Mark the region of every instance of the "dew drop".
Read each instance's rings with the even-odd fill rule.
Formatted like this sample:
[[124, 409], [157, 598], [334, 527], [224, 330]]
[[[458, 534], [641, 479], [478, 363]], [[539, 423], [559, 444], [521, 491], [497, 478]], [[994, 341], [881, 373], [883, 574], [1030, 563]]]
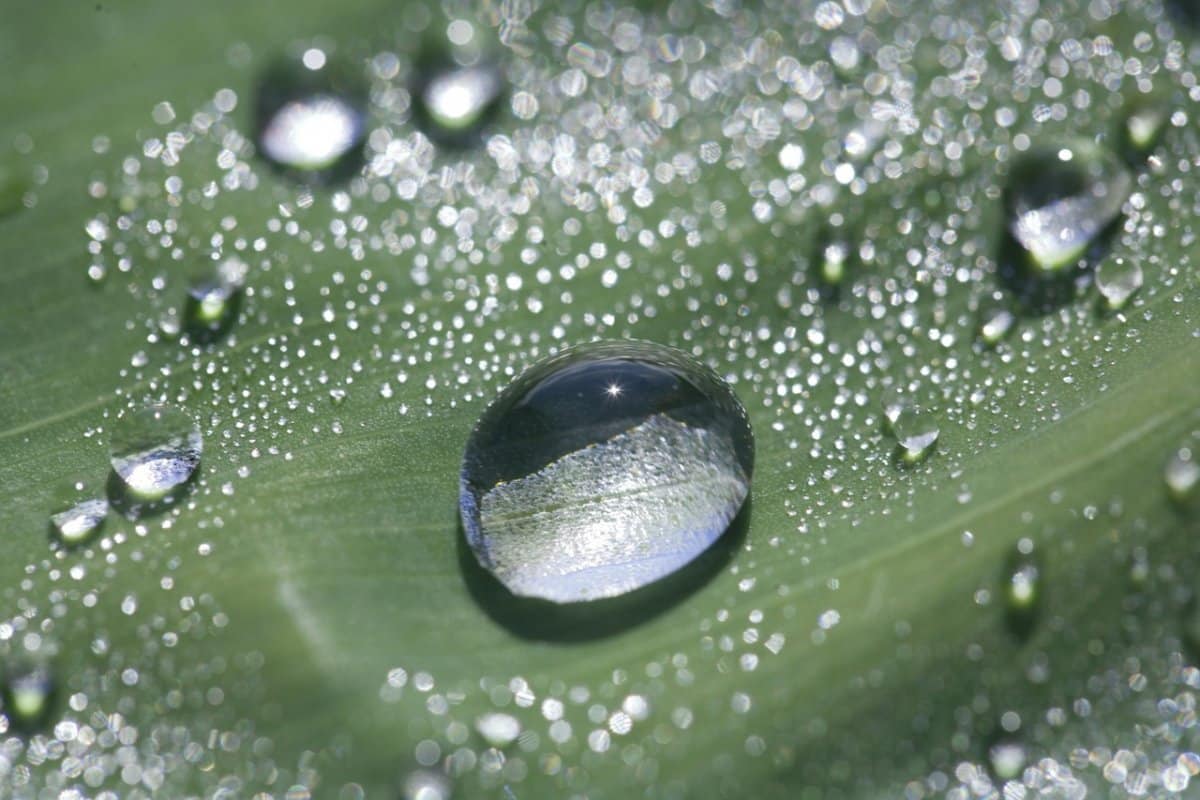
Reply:
[[0, 693], [3, 711], [15, 727], [29, 729], [36, 727], [45, 720], [51, 707], [54, 690], [54, 684], [49, 668], [41, 664], [20, 664], [9, 667], [5, 672]]
[[502, 748], [508, 746], [517, 739], [520, 734], [520, 725], [517, 719], [511, 715], [497, 712], [491, 712], [483, 715], [476, 720], [476, 729], [485, 740], [493, 747]]
[[[899, 445], [901, 458], [905, 463], [914, 464], [926, 459], [935, 447], [941, 431], [935, 417], [905, 399], [897, 408], [893, 407], [894, 417], [890, 424], [891, 430]], [[885, 406], [885, 417], [889, 414]]]
[[1200, 466], [1193, 448], [1184, 445], [1175, 450], [1171, 455], [1164, 469], [1164, 479], [1170, 497], [1178, 504], [1185, 505], [1195, 499], [1198, 493], [1197, 488], [1200, 484]]
[[1136, 261], [1119, 257], [1104, 260], [1096, 270], [1096, 286], [1108, 307], [1115, 310], [1123, 307], [1130, 297], [1140, 289], [1143, 283], [1143, 271]]
[[1033, 267], [1044, 273], [1057, 272], [1077, 262], [1105, 229], [1117, 218], [1133, 184], [1131, 173], [1115, 155], [1100, 146], [1088, 141], [1073, 141], [1056, 147], [1039, 147], [1021, 156], [1012, 164], [1005, 201], [1009, 232], [1027, 254]]
[[1122, 148], [1129, 157], [1138, 156], [1143, 157], [1153, 149], [1166, 127], [1168, 119], [1168, 107], [1158, 96], [1147, 96], [1134, 102], [1124, 118], [1124, 122], [1121, 132]]
[[236, 317], [248, 265], [239, 259], [231, 257], [218, 265], [212, 274], [193, 280], [188, 288], [185, 315], [188, 333], [200, 341], [209, 341], [226, 332]]
[[419, 769], [414, 771], [405, 777], [402, 789], [403, 800], [448, 800], [452, 795], [452, 784], [446, 775], [430, 770]]
[[980, 315], [979, 337], [982, 342], [990, 346], [994, 346], [1000, 343], [1010, 332], [1016, 320], [1014, 313], [1006, 307], [992, 306], [983, 310]]
[[154, 502], [164, 499], [172, 490], [184, 484], [191, 478], [200, 462], [202, 447], [201, 435], [191, 418], [181, 411], [167, 405], [150, 405], [127, 414], [114, 428], [111, 445], [111, 464], [126, 493], [139, 501]]
[[464, 66], [443, 60], [428, 63], [420, 69], [413, 88], [415, 118], [424, 133], [436, 143], [458, 147], [468, 146], [478, 140], [479, 135], [500, 108], [504, 85], [501, 73], [494, 65], [486, 63]]
[[820, 262], [821, 278], [827, 285], [834, 286], [838, 285], [844, 280], [851, 252], [850, 246], [846, 241], [839, 239], [834, 239], [823, 242], [820, 252]]
[[90, 540], [102, 526], [107, 516], [109, 509], [108, 500], [101, 498], [94, 498], [81, 501], [60, 512], [51, 515], [51, 524], [56, 538], [65, 546], [77, 546]]
[[1028, 758], [1025, 747], [1019, 742], [1009, 739], [1002, 739], [989, 748], [989, 761], [993, 774], [1002, 781], [1017, 779], [1022, 773]]
[[1041, 569], [1034, 552], [1032, 541], [1023, 538], [1008, 560], [1005, 571], [1004, 587], [1005, 609], [1010, 628], [1017, 637], [1023, 639], [1029, 636], [1036, 624], [1039, 614], [1042, 592]]
[[535, 365], [502, 391], [484, 413], [468, 440], [460, 480], [460, 508], [466, 537], [479, 562], [515, 594], [565, 603], [618, 596], [667, 576], [694, 560], [725, 532], [748, 496], [753, 465], [753, 439], [746, 412], [728, 385], [688, 355], [668, 347], [645, 342], [611, 341], [575, 347]]
[[348, 71], [332, 63], [320, 49], [311, 48], [298, 60], [280, 63], [266, 75], [259, 86], [257, 112], [258, 147], [263, 156], [275, 166], [318, 182], [334, 179], [351, 173], [359, 167], [366, 128], [366, 95], [359, 81], [349, 76]]

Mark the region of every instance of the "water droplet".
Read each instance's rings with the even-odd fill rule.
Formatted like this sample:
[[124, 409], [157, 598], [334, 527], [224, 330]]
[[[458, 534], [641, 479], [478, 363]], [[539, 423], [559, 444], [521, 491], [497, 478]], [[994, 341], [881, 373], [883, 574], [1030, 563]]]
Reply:
[[1040, 147], [1023, 154], [1012, 164], [1005, 201], [1009, 232], [1027, 254], [1033, 267], [1040, 272], [1057, 272], [1077, 262], [1105, 229], [1117, 218], [1133, 184], [1131, 173], [1114, 154], [1096, 144], [1085, 141], [1074, 141], [1055, 147]]
[[515, 594], [563, 603], [611, 597], [632, 591], [675, 572], [699, 556], [725, 532], [748, 496], [753, 463], [753, 439], [746, 413], [728, 385], [688, 355], [651, 342], [596, 342], [568, 350], [534, 366], [509, 385], [484, 413], [468, 441], [461, 475], [460, 507], [466, 536], [479, 562]]
[[846, 241], [839, 239], [834, 239], [823, 242], [820, 251], [820, 272], [822, 280], [828, 285], [833, 286], [839, 285], [844, 279], [851, 252], [851, 247]]
[[893, 385], [884, 390], [881, 397], [881, 403], [885, 430], [889, 433], [894, 433], [894, 427], [902, 412], [911, 407], [911, 401], [898, 386]]
[[[890, 423], [891, 430], [899, 444], [900, 456], [906, 463], [913, 464], [923, 460], [934, 450], [941, 431], [935, 417], [903, 398], [897, 406], [890, 407], [895, 416]], [[885, 406], [885, 417], [889, 417], [889, 409]]]
[[436, 143], [456, 147], [469, 146], [477, 141], [481, 132], [500, 109], [504, 85], [501, 73], [494, 65], [486, 63], [464, 66], [443, 60], [430, 60], [418, 70], [418, 76], [413, 88], [415, 118], [424, 133]]
[[1040, 566], [1035, 556], [1032, 541], [1028, 539], [1022, 539], [1009, 558], [1005, 571], [1004, 592], [1006, 616], [1011, 629], [1018, 638], [1027, 638], [1035, 626], [1039, 615], [1042, 598]]
[[188, 288], [185, 315], [188, 333], [201, 342], [211, 341], [226, 332], [236, 317], [240, 301], [242, 288], [248, 268], [244, 261], [231, 257], [220, 263], [210, 274], [192, 281]]
[[15, 727], [30, 729], [36, 727], [45, 720], [51, 707], [54, 691], [54, 684], [49, 668], [42, 664], [16, 664], [8, 667], [5, 672], [3, 684], [0, 688], [0, 699], [4, 713]]
[[366, 95], [360, 81], [352, 77], [349, 70], [330, 61], [320, 49], [310, 48], [299, 61], [289, 61], [279, 64], [266, 75], [259, 86], [257, 112], [258, 147], [263, 156], [280, 169], [301, 174], [308, 179], [319, 181], [331, 180], [351, 173], [359, 167], [366, 128]]
[[1162, 97], [1154, 95], [1140, 97], [1132, 102], [1126, 114], [1121, 132], [1122, 150], [1131, 158], [1145, 156], [1153, 149], [1166, 127], [1168, 119], [1168, 108]]
[[1200, 484], [1200, 462], [1196, 457], [1195, 450], [1189, 446], [1183, 446], [1175, 450], [1168, 460], [1164, 470], [1164, 478], [1169, 495], [1177, 503], [1181, 505], [1187, 505], [1197, 497], [1198, 493], [1197, 488]]
[[108, 514], [109, 504], [105, 498], [93, 498], [74, 503], [68, 508], [51, 516], [51, 523], [56, 537], [63, 545], [74, 546], [87, 542], [100, 529]]
[[126, 493], [138, 501], [153, 502], [165, 499], [172, 490], [184, 484], [191, 478], [200, 462], [202, 447], [202, 438], [192, 419], [180, 410], [164, 405], [150, 405], [126, 414], [114, 428], [111, 445], [111, 461], [114, 472]]
[[517, 739], [520, 733], [520, 724], [516, 718], [508, 714], [492, 712], [481, 716], [476, 720], [476, 729], [485, 740], [493, 747], [502, 748], [507, 746]]
[[990, 346], [996, 345], [1006, 337], [1014, 325], [1016, 318], [1012, 311], [1005, 307], [999, 306], [990, 306], [981, 311], [979, 332], [980, 340]]
[[1003, 739], [993, 744], [989, 751], [989, 761], [993, 774], [1002, 781], [1017, 779], [1022, 773], [1028, 758], [1025, 747], [1020, 742], [1010, 739]]
[[420, 769], [412, 772], [404, 780], [402, 791], [404, 800], [448, 800], [452, 795], [452, 785], [449, 778], [443, 774], [429, 770]]
[[1096, 284], [1108, 307], [1115, 310], [1123, 307], [1128, 300], [1143, 285], [1143, 271], [1135, 260], [1116, 257], [1103, 261], [1096, 270]]

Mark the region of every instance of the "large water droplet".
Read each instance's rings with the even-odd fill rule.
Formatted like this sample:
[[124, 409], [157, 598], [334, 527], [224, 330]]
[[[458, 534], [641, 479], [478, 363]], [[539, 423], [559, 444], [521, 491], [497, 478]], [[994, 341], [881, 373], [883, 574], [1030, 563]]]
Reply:
[[494, 65], [487, 63], [464, 66], [443, 60], [430, 61], [420, 68], [413, 86], [414, 112], [417, 122], [428, 137], [439, 144], [460, 147], [467, 146], [477, 141], [481, 132], [499, 110], [504, 84], [502, 75]]
[[1117, 217], [1133, 186], [1132, 176], [1126, 167], [1115, 155], [1098, 145], [1087, 141], [1072, 141], [1058, 146], [1036, 148], [1019, 157], [1012, 165], [1005, 197], [1008, 231], [1027, 254], [1032, 267], [1043, 272], [1054, 272], [1076, 263], [1096, 239]]
[[100, 528], [107, 516], [109, 509], [108, 500], [101, 498], [93, 498], [74, 503], [68, 508], [51, 516], [51, 522], [56, 538], [63, 544], [69, 546], [77, 546], [90, 540]]
[[289, 61], [278, 65], [265, 76], [259, 87], [257, 113], [258, 147], [263, 156], [276, 166], [318, 181], [340, 177], [353, 171], [359, 166], [366, 128], [366, 97], [360, 81], [351, 76], [348, 70], [330, 63], [324, 51], [318, 48], [308, 48], [298, 62]]
[[983, 309], [980, 313], [979, 337], [982, 342], [990, 346], [994, 346], [1000, 343], [1008, 334], [1014, 325], [1016, 318], [1012, 311], [1006, 307], [997, 305], [992, 305]]
[[745, 411], [727, 384], [686, 354], [657, 344], [626, 341], [595, 343], [568, 350], [533, 367], [506, 388], [488, 408], [468, 440], [461, 475], [460, 507], [466, 536], [479, 562], [515, 594], [562, 603], [605, 598], [629, 592], [673, 573], [699, 556], [727, 530], [749, 493], [754, 441]]
[[188, 288], [185, 315], [188, 333], [195, 339], [202, 342], [217, 338], [227, 330], [236, 318], [247, 269], [246, 263], [236, 258], [229, 258], [219, 264], [211, 272], [192, 281]]
[[54, 684], [49, 668], [42, 664], [14, 664], [6, 668], [0, 688], [0, 699], [3, 711], [13, 725], [18, 728], [31, 729], [36, 727], [45, 720], [49, 712], [54, 691]]
[[202, 437], [191, 418], [178, 409], [164, 405], [150, 405], [128, 413], [114, 428], [111, 445], [111, 461], [114, 472], [129, 495], [138, 501], [153, 502], [161, 500], [191, 478], [199, 464], [202, 450]]

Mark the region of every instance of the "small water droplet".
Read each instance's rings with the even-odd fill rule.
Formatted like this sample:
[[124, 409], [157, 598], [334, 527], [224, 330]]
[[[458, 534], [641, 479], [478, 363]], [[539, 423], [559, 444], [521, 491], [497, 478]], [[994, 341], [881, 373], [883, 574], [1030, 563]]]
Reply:
[[1183, 446], [1176, 449], [1169, 458], [1164, 469], [1164, 479], [1170, 498], [1180, 505], [1187, 505], [1196, 499], [1200, 485], [1200, 463], [1197, 459], [1195, 449], [1190, 446]]
[[651, 342], [598, 342], [567, 350], [534, 366], [507, 387], [484, 413], [468, 441], [461, 474], [460, 506], [466, 537], [479, 562], [515, 594], [565, 603], [618, 596], [674, 573], [698, 557], [726, 531], [748, 495], [753, 464], [753, 439], [746, 413], [728, 385], [688, 355]]
[[436, 143], [456, 147], [465, 147], [477, 142], [482, 131], [500, 109], [504, 86], [503, 76], [496, 66], [487, 62], [466, 66], [456, 64], [445, 59], [427, 59], [425, 64], [418, 69], [412, 92], [414, 99], [414, 115], [423, 132]]
[[226, 332], [236, 317], [248, 268], [244, 261], [236, 258], [229, 258], [222, 262], [209, 274], [192, 281], [188, 288], [185, 315], [188, 333], [198, 341], [205, 342], [213, 340]]
[[1006, 307], [1000, 306], [991, 306], [981, 310], [980, 317], [979, 335], [981, 341], [990, 346], [994, 346], [1003, 340], [1011, 330], [1016, 320], [1014, 313]]
[[259, 85], [257, 111], [258, 149], [266, 159], [279, 168], [318, 182], [334, 179], [353, 172], [359, 167], [366, 128], [366, 94], [360, 80], [353, 77], [350, 70], [328, 58], [322, 49], [309, 48], [299, 60], [282, 62], [269, 71]]
[[108, 501], [102, 498], [93, 498], [74, 503], [68, 508], [51, 516], [51, 522], [56, 538], [65, 546], [77, 546], [90, 540], [102, 526], [110, 509]]
[[1087, 141], [1073, 141], [1056, 146], [1035, 148], [1020, 156], [1011, 166], [1005, 201], [1009, 232], [1027, 254], [1035, 270], [1047, 273], [1057, 272], [1079, 261], [1099, 235], [1116, 219], [1133, 186], [1132, 174], [1114, 154], [1098, 145]]
[[51, 707], [54, 691], [54, 684], [49, 668], [43, 664], [15, 664], [9, 666], [5, 671], [0, 693], [0, 699], [4, 713], [15, 727], [26, 729], [35, 728], [45, 721]]
[[126, 414], [114, 427], [111, 445], [111, 465], [126, 494], [137, 501], [152, 502], [163, 500], [175, 489], [184, 484], [191, 478], [199, 464], [202, 450], [202, 437], [191, 418], [180, 410], [164, 405], [150, 405]]
[[1003, 739], [993, 744], [989, 749], [989, 761], [993, 774], [1002, 781], [1017, 779], [1022, 773], [1028, 758], [1024, 745], [1013, 739]]
[[1020, 639], [1027, 638], [1032, 632], [1037, 622], [1042, 600], [1041, 568], [1035, 556], [1032, 541], [1028, 539], [1022, 539], [1010, 556], [1005, 569], [1004, 592], [1006, 616], [1011, 630]]
[[[895, 417], [891, 422], [891, 430], [899, 445], [901, 458], [905, 463], [914, 464], [925, 459], [934, 450], [941, 431], [935, 417], [905, 399], [898, 407], [893, 406]], [[885, 406], [885, 417], [889, 414]]]
[[517, 719], [511, 715], [502, 713], [492, 712], [481, 716], [476, 721], [476, 729], [485, 740], [493, 747], [502, 748], [507, 746], [517, 739], [520, 734], [520, 725]]
[[1109, 308], [1116, 310], [1122, 308], [1131, 296], [1139, 290], [1143, 283], [1143, 271], [1135, 260], [1116, 257], [1104, 260], [1096, 270], [1096, 286]]

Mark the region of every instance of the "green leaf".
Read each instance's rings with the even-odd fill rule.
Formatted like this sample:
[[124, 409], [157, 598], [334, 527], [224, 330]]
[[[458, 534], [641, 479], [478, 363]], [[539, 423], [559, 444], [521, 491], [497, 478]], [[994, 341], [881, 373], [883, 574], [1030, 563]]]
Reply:
[[[23, 726], [11, 700], [0, 746], [0, 797], [112, 791], [117, 796], [391, 797], [447, 773], [457, 796], [862, 797], [939, 794], [986, 768], [988, 747], [1007, 735], [1100, 789], [1112, 751], [1138, 748], [1159, 792], [1166, 749], [1192, 741], [1151, 742], [1157, 700], [1189, 693], [1183, 650], [1195, 576], [1197, 510], [1168, 496], [1162, 465], [1200, 429], [1200, 290], [1196, 270], [1192, 28], [1154, 7], [1104, 15], [1097, 4], [1061, 4], [1022, 26], [1006, 3], [951, 9], [847, 3], [863, 13], [692, 5], [539, 8], [525, 21], [518, 3], [450, 14], [370, 2], [219, 3], [203, 7], [37, 4], [4, 25], [0, 182], [0, 673], [47, 664], [56, 688], [44, 718]], [[564, 346], [598, 337], [646, 339], [685, 348], [727, 378], [750, 413], [757, 450], [752, 499], [724, 539], [690, 567], [641, 591], [603, 603], [562, 606], [513, 598], [474, 561], [458, 524], [458, 470], [466, 437], [488, 401], [522, 369]], [[468, 20], [516, 85], [541, 101], [532, 120], [505, 109], [490, 127], [528, 158], [510, 176], [487, 147], [439, 151], [429, 163], [402, 162], [391, 175], [305, 189], [252, 155], [254, 87], [279, 54], [310, 38], [355, 64], [393, 52], [374, 79], [372, 125], [410, 143], [402, 72], [455, 16]], [[1142, 163], [1125, 214], [1086, 258], [1136, 261], [1145, 283], [1119, 313], [1106, 310], [1087, 281], [1041, 296], [1011, 252], [1000, 199], [1014, 151], [1078, 137], [1109, 142], [1152, 88], [1177, 114]], [[177, 504], [131, 520], [114, 511], [89, 545], [63, 549], [47, 527], [65, 499], [109, 492], [108, 438], [118, 418], [150, 401], [185, 409], [205, 436], [201, 475]], [[161, 321], [184, 310], [189, 279], [234, 253], [250, 266], [236, 323], [210, 343], [181, 342]], [[885, 393], [900, 388], [939, 423], [936, 449], [917, 465], [899, 460], [881, 413]], [[1031, 549], [1037, 561], [1037, 602], [1016, 610], [1005, 603], [1016, 553]], [[996, 302], [1017, 312], [1008, 337], [980, 342], [981, 313]], [[830, 241], [849, 241], [851, 257], [822, 270]], [[413, 200], [396, 195], [402, 169], [424, 182]], [[531, 158], [534, 137], [565, 169]], [[574, 98], [562, 86], [586, 74], [589, 84]]]

